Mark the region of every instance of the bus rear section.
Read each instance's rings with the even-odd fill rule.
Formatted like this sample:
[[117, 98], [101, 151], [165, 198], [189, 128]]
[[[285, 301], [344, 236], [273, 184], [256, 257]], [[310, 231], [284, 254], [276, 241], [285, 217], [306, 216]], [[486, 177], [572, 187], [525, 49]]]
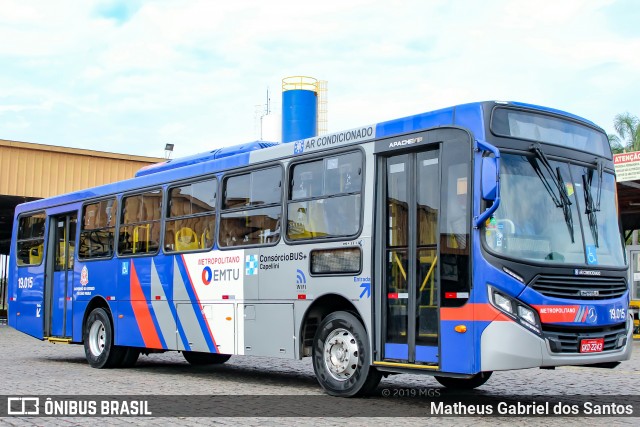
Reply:
[[82, 280], [74, 269], [77, 217], [77, 213], [73, 211], [69, 212], [48, 214], [42, 211], [18, 215], [12, 243], [15, 255], [10, 258], [9, 303], [9, 325], [36, 338], [54, 341], [70, 342], [73, 334], [73, 285]]

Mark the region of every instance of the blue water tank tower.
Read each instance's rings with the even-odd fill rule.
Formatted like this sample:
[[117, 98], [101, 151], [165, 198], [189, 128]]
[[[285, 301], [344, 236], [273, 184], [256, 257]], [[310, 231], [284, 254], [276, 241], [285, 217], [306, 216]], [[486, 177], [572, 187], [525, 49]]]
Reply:
[[295, 76], [282, 79], [282, 142], [285, 143], [316, 136], [318, 132], [317, 126], [318, 106], [318, 80], [314, 78], [301, 76]]

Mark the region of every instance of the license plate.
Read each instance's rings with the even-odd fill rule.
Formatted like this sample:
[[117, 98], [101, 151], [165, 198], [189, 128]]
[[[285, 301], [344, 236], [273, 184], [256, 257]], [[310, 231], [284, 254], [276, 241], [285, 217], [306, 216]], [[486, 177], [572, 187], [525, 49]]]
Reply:
[[580, 353], [587, 353], [602, 352], [604, 344], [604, 338], [598, 338], [594, 339], [582, 339], [580, 342]]

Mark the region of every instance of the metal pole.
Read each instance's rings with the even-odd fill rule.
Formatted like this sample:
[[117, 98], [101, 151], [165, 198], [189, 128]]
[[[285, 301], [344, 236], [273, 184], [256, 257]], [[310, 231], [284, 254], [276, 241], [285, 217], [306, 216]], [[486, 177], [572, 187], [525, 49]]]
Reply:
[[8, 256], [4, 255], [0, 255], [0, 310], [5, 310], [6, 308], [8, 284], [8, 276], [7, 272], [8, 268]]

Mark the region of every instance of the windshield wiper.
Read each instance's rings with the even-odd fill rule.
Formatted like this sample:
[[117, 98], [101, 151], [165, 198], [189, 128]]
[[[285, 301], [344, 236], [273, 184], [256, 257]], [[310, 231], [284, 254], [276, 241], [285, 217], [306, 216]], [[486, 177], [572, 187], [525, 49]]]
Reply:
[[596, 159], [597, 170], [598, 174], [598, 189], [597, 193], [596, 212], [600, 212], [600, 207], [601, 197], [603, 178], [603, 163], [601, 159]]
[[530, 162], [536, 173], [542, 182], [553, 201], [556, 206], [563, 209], [564, 218], [569, 231], [572, 243], [575, 243], [574, 234], [574, 225], [570, 205], [572, 204], [570, 199], [559, 167], [556, 168], [556, 173], [555, 175], [548, 159], [542, 150], [540, 144], [537, 143], [530, 146], [530, 150], [535, 154], [539, 161], [544, 167], [557, 189], [559, 195], [556, 195], [544, 174], [538, 164], [534, 162]]
[[585, 207], [585, 212], [588, 218], [590, 228], [596, 247], [599, 247], [598, 236], [598, 229], [596, 212], [600, 212], [600, 206], [602, 186], [603, 168], [602, 160], [598, 159], [596, 161], [598, 176], [597, 200], [594, 202], [591, 188], [593, 177], [593, 171], [591, 170], [586, 174], [582, 175], [584, 187]]

